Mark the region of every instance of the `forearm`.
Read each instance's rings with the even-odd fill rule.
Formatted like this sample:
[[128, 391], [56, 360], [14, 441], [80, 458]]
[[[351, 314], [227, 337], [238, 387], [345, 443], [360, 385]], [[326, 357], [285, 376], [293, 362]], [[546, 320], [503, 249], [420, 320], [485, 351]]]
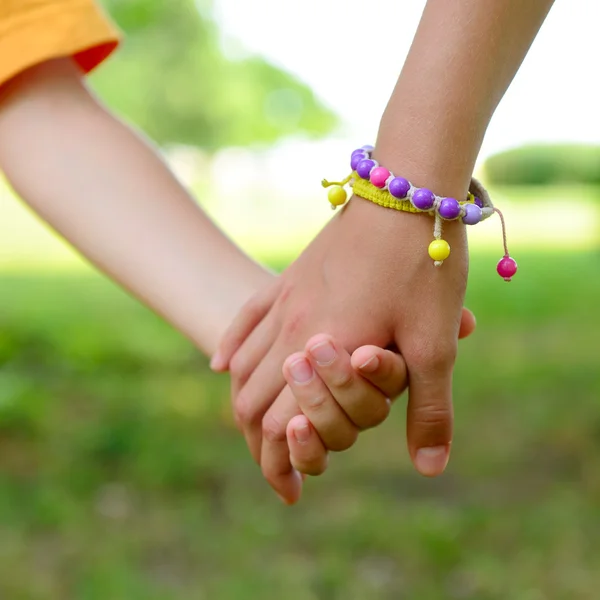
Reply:
[[206, 352], [212, 352], [226, 327], [246, 299], [269, 280], [270, 275], [251, 261], [219, 231], [187, 194], [149, 145], [100, 107], [85, 89], [74, 66], [69, 61], [54, 61], [30, 71], [8, 85], [0, 95], [0, 166], [23, 199], [90, 260], [173, 324]]
[[403, 69], [382, 119], [377, 144], [377, 154], [382, 163], [420, 185], [427, 186], [444, 195], [463, 195], [466, 191], [485, 132], [496, 108], [518, 69], [553, 3], [549, 0], [428, 0], [425, 10]]

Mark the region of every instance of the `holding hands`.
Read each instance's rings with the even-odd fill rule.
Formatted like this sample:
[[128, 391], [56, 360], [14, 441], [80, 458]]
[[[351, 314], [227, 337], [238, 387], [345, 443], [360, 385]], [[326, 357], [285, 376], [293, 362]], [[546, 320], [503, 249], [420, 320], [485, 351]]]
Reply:
[[[380, 423], [388, 413], [385, 398], [409, 385], [407, 436], [410, 455], [418, 471], [429, 476], [439, 475], [447, 465], [452, 437], [452, 379], [468, 266], [466, 235], [462, 223], [453, 222], [445, 226], [444, 238], [452, 249], [452, 257], [439, 269], [433, 268], [425, 249], [431, 240], [431, 219], [395, 211], [355, 198], [329, 223], [302, 255], [278, 280], [248, 303], [226, 333], [212, 362], [215, 370], [231, 368], [234, 411], [253, 455], [273, 487], [290, 503], [299, 498], [302, 479], [292, 465], [311, 473], [324, 470], [324, 449], [343, 449], [352, 443], [360, 429]], [[552, 5], [552, 0], [481, 2], [477, 0], [428, 0], [411, 48], [382, 119], [374, 156], [395, 172], [448, 198], [465, 198], [488, 124]], [[298, 427], [308, 429], [310, 444], [299, 445], [295, 436]], [[370, 373], [368, 360], [374, 351], [380, 364]], [[391, 377], [384, 381], [374, 375], [379, 368]], [[391, 355], [381, 348], [396, 348], [401, 355]], [[469, 333], [473, 327], [464, 324], [461, 332]]]
[[[348, 449], [361, 431], [381, 423], [389, 414], [390, 400], [409, 388], [407, 430], [409, 453], [418, 471], [427, 477], [442, 473], [448, 461], [452, 436], [452, 373], [459, 339], [474, 331], [474, 316], [462, 308], [469, 265], [464, 225], [456, 220], [445, 225], [444, 237], [453, 253], [440, 270], [433, 267], [425, 249], [431, 240], [431, 219], [383, 208], [357, 197], [335, 216], [297, 260], [277, 279], [253, 263], [217, 229], [174, 177], [155, 150], [97, 101], [82, 81], [82, 71], [95, 67], [116, 44], [116, 35], [91, 4], [90, 13], [100, 29], [95, 35], [85, 23], [72, 29], [86, 34], [39, 49], [39, 57], [10, 50], [0, 81], [0, 168], [17, 193], [47, 222], [98, 267], [190, 338], [199, 348], [210, 354], [241, 303], [259, 288], [227, 330], [212, 361], [213, 369], [231, 371], [234, 412], [252, 453], [270, 484], [289, 504], [299, 500], [303, 474], [321, 474], [327, 466], [327, 452]], [[464, 198], [487, 126], [551, 6], [552, 0], [428, 1], [403, 70], [382, 118], [375, 158], [412, 181], [448, 198]], [[517, 268], [512, 262], [501, 272], [509, 276]]]
[[[418, 471], [432, 477], [442, 473], [448, 461], [452, 432], [451, 379], [461, 321], [461, 310], [466, 282], [466, 246], [463, 228], [457, 223], [446, 232], [453, 246], [453, 259], [442, 269], [434, 269], [422, 245], [431, 235], [431, 220], [385, 210], [357, 198], [338, 214], [298, 259], [275, 282], [248, 302], [227, 332], [211, 364], [215, 370], [231, 369], [233, 409], [251, 452], [274, 489], [290, 503], [298, 500], [303, 482], [299, 472], [318, 474], [326, 468], [326, 450], [345, 450], [355, 442], [359, 431], [379, 424], [389, 415], [389, 399], [399, 395], [409, 384], [408, 437], [410, 455]], [[463, 315], [463, 335], [468, 335], [474, 328], [473, 316], [468, 312]], [[382, 348], [398, 348], [399, 355]]]

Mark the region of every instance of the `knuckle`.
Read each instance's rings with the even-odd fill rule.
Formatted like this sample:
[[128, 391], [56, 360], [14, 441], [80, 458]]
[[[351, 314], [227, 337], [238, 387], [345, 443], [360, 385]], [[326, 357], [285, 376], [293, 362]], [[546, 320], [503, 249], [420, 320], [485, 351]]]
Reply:
[[295, 286], [291, 282], [286, 282], [282, 285], [278, 300], [279, 304], [285, 304], [291, 296]]
[[263, 418], [262, 425], [262, 435], [265, 440], [271, 443], [286, 442], [286, 425], [281, 422], [272, 414], [268, 414]]
[[237, 412], [234, 407], [233, 413], [234, 423], [236, 428], [239, 432], [243, 432], [244, 424], [240, 418]]
[[272, 465], [266, 464], [260, 464], [262, 474], [265, 479], [277, 493], [278, 489], [277, 482], [278, 484], [278, 474]]
[[242, 428], [246, 428], [254, 425], [258, 421], [260, 414], [256, 406], [242, 393], [240, 393], [234, 402], [234, 414], [236, 422]]
[[326, 404], [327, 400], [326, 394], [322, 393], [315, 393], [308, 398], [306, 402], [307, 407], [314, 410], [318, 410], [323, 408]]
[[358, 437], [358, 430], [354, 430], [347, 433], [332, 440], [331, 441], [328, 446], [328, 449], [335, 452], [342, 452], [347, 450], [353, 446], [356, 442]]
[[431, 405], [426, 405], [415, 409], [414, 414], [414, 419], [415, 425], [430, 431], [437, 431], [441, 429], [448, 428], [452, 422], [453, 416], [452, 408], [447, 406]]
[[307, 312], [299, 310], [287, 315], [282, 327], [281, 333], [284, 341], [288, 342], [293, 341], [299, 332], [301, 332], [307, 318]]
[[326, 379], [330, 385], [338, 390], [343, 390], [347, 389], [351, 387], [354, 381], [353, 372], [349, 370], [345, 370], [333, 373]]
[[230, 362], [230, 374], [231, 378], [237, 381], [242, 384], [248, 379], [250, 372], [248, 362], [244, 354], [238, 351], [232, 358]]
[[413, 367], [423, 372], [434, 373], [444, 373], [451, 369], [456, 359], [457, 351], [457, 343], [450, 343], [444, 344], [438, 343], [434, 345], [424, 345], [412, 350], [407, 358]]
[[372, 411], [367, 417], [363, 426], [363, 429], [367, 429], [375, 427], [379, 425], [385, 421], [390, 414], [391, 406], [391, 402], [386, 398], [385, 401], [379, 402], [374, 406]]

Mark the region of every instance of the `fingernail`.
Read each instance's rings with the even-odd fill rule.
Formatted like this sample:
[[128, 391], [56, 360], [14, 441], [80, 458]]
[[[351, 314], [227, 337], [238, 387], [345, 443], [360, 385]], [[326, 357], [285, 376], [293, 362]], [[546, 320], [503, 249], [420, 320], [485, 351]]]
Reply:
[[314, 372], [310, 363], [304, 358], [299, 358], [293, 362], [290, 366], [290, 372], [295, 382], [299, 384], [304, 384], [310, 381], [313, 377]]
[[294, 428], [293, 432], [296, 440], [299, 444], [304, 445], [308, 442], [310, 435], [310, 430], [308, 424], [304, 424], [298, 426]]
[[329, 340], [318, 344], [310, 348], [310, 353], [320, 366], [326, 366], [332, 363], [336, 356], [335, 349]]
[[415, 465], [417, 469], [422, 475], [430, 477], [440, 475], [446, 468], [449, 458], [449, 445], [444, 446], [428, 447], [419, 449], [415, 458]]
[[374, 372], [378, 368], [380, 364], [380, 360], [378, 356], [374, 354], [373, 356], [361, 365], [359, 366], [359, 370], [369, 373]]
[[282, 502], [286, 505], [290, 505], [290, 503], [286, 498], [279, 494], [277, 494], [277, 495]]

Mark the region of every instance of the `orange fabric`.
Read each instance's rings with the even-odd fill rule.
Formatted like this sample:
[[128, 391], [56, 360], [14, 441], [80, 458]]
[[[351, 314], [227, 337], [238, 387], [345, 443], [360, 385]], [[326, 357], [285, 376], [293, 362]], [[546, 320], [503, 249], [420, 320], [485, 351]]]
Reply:
[[88, 73], [110, 55], [119, 43], [119, 34], [99, 6], [92, 0], [0, 0], [0, 85], [24, 70], [48, 59], [72, 56], [84, 73]]

